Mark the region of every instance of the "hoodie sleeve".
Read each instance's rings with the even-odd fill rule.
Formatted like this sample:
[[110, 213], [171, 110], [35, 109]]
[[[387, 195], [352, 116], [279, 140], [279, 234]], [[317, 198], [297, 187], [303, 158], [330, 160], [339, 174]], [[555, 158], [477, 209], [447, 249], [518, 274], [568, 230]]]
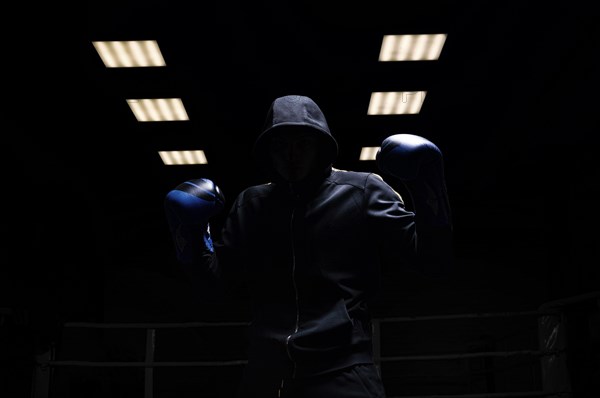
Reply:
[[367, 213], [371, 229], [378, 245], [378, 253], [384, 268], [393, 267], [414, 267], [417, 253], [417, 239], [415, 219], [415, 214], [406, 209], [402, 197], [377, 174], [372, 173], [367, 177], [366, 184]]
[[371, 220], [373, 230], [377, 237], [379, 253], [384, 269], [396, 269], [401, 268], [410, 272], [415, 272], [426, 277], [434, 278], [447, 276], [451, 271], [452, 258], [450, 249], [444, 246], [449, 244], [450, 240], [446, 236], [442, 236], [446, 231], [439, 231], [428, 228], [425, 224], [421, 226], [415, 213], [407, 209], [400, 194], [377, 174], [370, 174], [367, 180], [368, 213]]
[[247, 298], [247, 292], [243, 268], [243, 261], [245, 257], [242, 252], [243, 243], [241, 240], [244, 235], [239, 232], [240, 222], [237, 210], [239, 198], [233, 203], [222, 229], [213, 243], [214, 251], [204, 250], [193, 264], [183, 264], [183, 270], [199, 297], [205, 300], [213, 302], [222, 302]]

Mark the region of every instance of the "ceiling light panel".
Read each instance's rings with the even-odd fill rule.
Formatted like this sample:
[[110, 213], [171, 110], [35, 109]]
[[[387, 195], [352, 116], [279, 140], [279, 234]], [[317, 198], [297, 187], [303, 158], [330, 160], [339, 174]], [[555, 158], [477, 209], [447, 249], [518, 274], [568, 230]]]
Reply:
[[379, 57], [379, 61], [383, 62], [400, 61], [427, 61], [438, 60], [446, 40], [447, 34], [414, 34], [409, 35], [384, 35]]
[[148, 67], [164, 67], [166, 64], [156, 40], [145, 40], [143, 41], [96, 41], [92, 42], [104, 64], [108, 68]]
[[127, 102], [130, 108], [139, 122], [150, 122], [173, 121], [185, 121], [190, 120], [188, 116], [182, 101], [180, 98], [160, 98], [156, 99], [127, 99]]
[[183, 151], [159, 151], [159, 155], [165, 165], [189, 165], [208, 164], [207, 160], [203, 150], [187, 150]]
[[380, 148], [381, 147], [362, 147], [359, 158], [360, 161], [365, 161], [376, 160], [376, 155]]
[[372, 92], [368, 108], [368, 115], [386, 115], [409, 114], [418, 114], [420, 111], [426, 95], [427, 91], [404, 91], [400, 92]]

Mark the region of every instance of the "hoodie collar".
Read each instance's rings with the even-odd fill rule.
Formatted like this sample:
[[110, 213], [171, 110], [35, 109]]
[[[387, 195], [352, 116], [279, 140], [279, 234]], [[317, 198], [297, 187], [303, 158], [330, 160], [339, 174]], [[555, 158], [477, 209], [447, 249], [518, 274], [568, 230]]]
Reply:
[[291, 196], [294, 200], [303, 201], [308, 199], [313, 196], [326, 178], [329, 177], [332, 172], [332, 166], [329, 165], [301, 181], [291, 182], [283, 181], [281, 178], [274, 181], [275, 185], [285, 191], [287, 195]]

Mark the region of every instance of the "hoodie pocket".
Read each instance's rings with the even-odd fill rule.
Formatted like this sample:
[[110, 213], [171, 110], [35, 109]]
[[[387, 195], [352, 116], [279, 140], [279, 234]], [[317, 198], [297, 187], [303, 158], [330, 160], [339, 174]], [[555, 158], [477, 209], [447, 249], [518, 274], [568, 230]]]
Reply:
[[292, 341], [294, 350], [299, 353], [342, 351], [352, 343], [353, 329], [353, 322], [349, 315], [343, 299], [340, 299], [331, 306], [323, 305], [323, 308], [311, 311], [303, 309], [302, 313], [305, 320], [302, 324], [299, 332], [294, 335]]

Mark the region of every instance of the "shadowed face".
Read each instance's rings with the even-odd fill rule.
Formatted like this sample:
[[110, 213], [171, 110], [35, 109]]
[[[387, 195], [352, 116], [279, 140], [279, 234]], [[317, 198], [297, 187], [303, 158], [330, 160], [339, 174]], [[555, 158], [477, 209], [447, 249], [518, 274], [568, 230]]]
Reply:
[[280, 132], [271, 139], [269, 149], [269, 153], [272, 159], [273, 166], [278, 173], [288, 182], [295, 182], [303, 180], [315, 170], [318, 164], [319, 145], [318, 144], [319, 139], [316, 132], [304, 129], [295, 129], [291, 128]]

